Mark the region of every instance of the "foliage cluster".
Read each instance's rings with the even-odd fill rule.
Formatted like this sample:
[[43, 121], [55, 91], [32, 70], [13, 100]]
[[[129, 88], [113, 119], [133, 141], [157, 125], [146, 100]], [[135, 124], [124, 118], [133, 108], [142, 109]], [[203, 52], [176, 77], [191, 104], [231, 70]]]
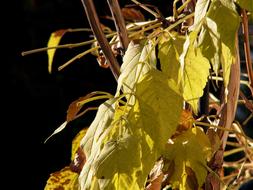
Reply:
[[[245, 0], [198, 0], [197, 2], [190, 0], [180, 4], [178, 0], [173, 2], [173, 15], [165, 18], [148, 6], [132, 0], [137, 5], [155, 16], [154, 20], [128, 23], [125, 27], [127, 38], [122, 35], [124, 31], [116, 24], [117, 32], [113, 32], [109, 27], [103, 27], [103, 37], [96, 34], [96, 28], [90, 23], [95, 35], [95, 39], [77, 44], [58, 45], [62, 37], [66, 32], [84, 30], [88, 29], [60, 30], [52, 34], [48, 43], [48, 47], [23, 53], [37, 52], [47, 50], [49, 58], [49, 72], [51, 72], [53, 58], [56, 48], [71, 48], [89, 44], [94, 44], [91, 48], [73, 58], [59, 68], [60, 70], [77, 59], [89, 53], [94, 53], [102, 67], [110, 67], [118, 83], [115, 95], [104, 92], [97, 91], [80, 98], [71, 104], [69, 108], [66, 121], [55, 131], [53, 135], [64, 129], [69, 122], [96, 108], [86, 106], [89, 102], [106, 99], [104, 103], [99, 106], [95, 118], [89, 127], [82, 130], [73, 141], [72, 158], [71, 166], [52, 174], [46, 185], [45, 190], [62, 189], [136, 189], [178, 189], [182, 190], [199, 189], [218, 189], [235, 188], [252, 177], [253, 145], [253, 140], [245, 135], [240, 124], [234, 120], [237, 105], [242, 102], [252, 111], [253, 106], [251, 101], [240, 91], [240, 82], [252, 90], [252, 70], [251, 59], [246, 59], [248, 66], [248, 81], [240, 81], [240, 57], [238, 49], [238, 32], [241, 22], [247, 36], [247, 18], [253, 11], [253, 1]], [[224, 162], [222, 158], [238, 152], [244, 152], [244, 158], [233, 162]], [[112, 51], [113, 55], [122, 57], [122, 63], [118, 72], [114, 61], [106, 51]], [[209, 84], [221, 91], [222, 97], [217, 97], [211, 91], [207, 91]], [[207, 96], [205, 102], [208, 113], [203, 113], [200, 109], [202, 96]], [[107, 49], [103, 43], [102, 37], [110, 39], [110, 45], [112, 49]], [[248, 40], [245, 36], [245, 56], [249, 57]], [[88, 18], [90, 10], [85, 0], [83, 2]], [[134, 9], [127, 9], [128, 13], [138, 12]], [[234, 147], [230, 150], [225, 149], [228, 145]], [[114, 5], [118, 1], [107, 1]], [[113, 18], [117, 23], [117, 13]], [[226, 173], [228, 167], [231, 171]], [[215, 114], [210, 112], [215, 110]]]

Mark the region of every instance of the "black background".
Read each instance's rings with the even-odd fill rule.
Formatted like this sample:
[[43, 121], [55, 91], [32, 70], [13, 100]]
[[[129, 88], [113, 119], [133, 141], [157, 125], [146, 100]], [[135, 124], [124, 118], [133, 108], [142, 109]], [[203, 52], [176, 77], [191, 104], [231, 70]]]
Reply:
[[[48, 74], [47, 67], [47, 56], [46, 52], [21, 57], [21, 52], [25, 50], [29, 50], [41, 47], [46, 47], [48, 39], [51, 33], [57, 30], [69, 28], [84, 28], [89, 26], [80, 0], [16, 0], [6, 2], [2, 7], [2, 37], [1, 44], [3, 48], [1, 50], [1, 75], [3, 79], [2, 89], [2, 108], [1, 141], [2, 145], [1, 156], [4, 160], [2, 162], [2, 167], [6, 169], [3, 174], [4, 178], [3, 183], [8, 187], [2, 189], [15, 189], [38, 190], [43, 189], [50, 173], [59, 170], [70, 163], [71, 142], [76, 133], [84, 126], [88, 126], [94, 116], [94, 112], [87, 114], [86, 119], [80, 122], [74, 122], [62, 132], [51, 139], [44, 145], [44, 141], [54, 130], [64, 122], [68, 105], [79, 97], [83, 96], [92, 91], [99, 90], [115, 93], [116, 83], [110, 71], [99, 67], [94, 57], [90, 55], [77, 61], [59, 73], [56, 68], [87, 48], [85, 47], [70, 50], [66, 49], [57, 51], [55, 57], [53, 65], [53, 74]], [[75, 42], [80, 42], [89, 39], [90, 33], [79, 32], [81, 33], [69, 33], [65, 35], [60, 44]], [[156, 4], [165, 16], [170, 15], [171, 6], [168, 1], [147, 1], [147, 3], [151, 2]], [[95, 4], [97, 8], [99, 15], [109, 15], [109, 10], [105, 0], [94, 0]], [[102, 20], [106, 25], [113, 26], [111, 22]], [[241, 119], [245, 119], [245, 114], [240, 114]], [[123, 5], [129, 1], [119, 1]]]

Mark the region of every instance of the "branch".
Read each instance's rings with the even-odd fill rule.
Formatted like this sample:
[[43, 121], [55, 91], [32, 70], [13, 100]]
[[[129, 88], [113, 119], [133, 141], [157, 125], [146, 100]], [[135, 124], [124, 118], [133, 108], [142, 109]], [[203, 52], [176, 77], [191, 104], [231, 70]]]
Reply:
[[116, 29], [121, 43], [122, 48], [123, 46], [124, 52], [125, 52], [128, 46], [129, 42], [129, 41], [126, 28], [125, 26], [125, 22], [119, 5], [118, 0], [107, 0], [111, 12], [113, 17]]
[[[217, 131], [222, 143], [218, 151], [216, 152], [211, 160], [208, 165], [214, 172], [221, 176], [222, 172], [222, 168], [224, 153], [224, 149], [226, 145], [227, 140], [230, 129], [234, 120], [236, 111], [240, 88], [240, 60], [238, 42], [238, 33], [236, 33], [236, 52], [237, 50], [235, 63], [231, 65], [230, 80], [229, 78], [228, 90], [227, 101], [224, 105], [221, 111], [221, 119], [219, 125], [219, 126], [223, 126], [223, 130], [221, 130]], [[220, 179], [217, 178], [212, 175], [212, 173], [209, 173], [206, 179], [205, 188], [207, 190], [220, 189]]]
[[[235, 63], [231, 65], [230, 80], [229, 78], [228, 90], [227, 101], [224, 106], [221, 112], [221, 120], [219, 124], [219, 125], [224, 127], [226, 129], [232, 128], [231, 127], [234, 120], [236, 111], [240, 88], [240, 60], [238, 42], [238, 35], [236, 32], [236, 49], [237, 53], [236, 54], [236, 58]], [[222, 140], [222, 148], [224, 149], [225, 147], [228, 135], [228, 132], [224, 132], [224, 133], [220, 131], [220, 134], [219, 134]]]
[[249, 78], [250, 88], [252, 96], [253, 96], [253, 72], [251, 60], [250, 50], [249, 37], [248, 20], [247, 14], [245, 9], [242, 9], [241, 13], [242, 15], [242, 26], [244, 38], [244, 47], [246, 63], [247, 70]]
[[120, 74], [120, 67], [115, 57], [107, 40], [101, 28], [100, 24], [95, 8], [92, 0], [81, 0], [82, 3], [86, 13], [89, 23], [94, 34], [105, 56], [109, 63], [110, 67], [111, 70], [116, 80], [117, 80]]

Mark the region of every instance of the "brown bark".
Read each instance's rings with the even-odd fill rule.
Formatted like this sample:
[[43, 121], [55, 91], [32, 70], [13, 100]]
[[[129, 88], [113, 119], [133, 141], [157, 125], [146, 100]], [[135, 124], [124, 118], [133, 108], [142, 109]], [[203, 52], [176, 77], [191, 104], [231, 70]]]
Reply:
[[99, 19], [97, 14], [95, 8], [94, 4], [92, 0], [81, 0], [82, 3], [86, 13], [89, 23], [94, 34], [105, 56], [108, 62], [109, 62], [110, 68], [116, 80], [118, 79], [120, 72], [120, 67], [115, 57], [107, 40], [104, 34], [100, 25]]

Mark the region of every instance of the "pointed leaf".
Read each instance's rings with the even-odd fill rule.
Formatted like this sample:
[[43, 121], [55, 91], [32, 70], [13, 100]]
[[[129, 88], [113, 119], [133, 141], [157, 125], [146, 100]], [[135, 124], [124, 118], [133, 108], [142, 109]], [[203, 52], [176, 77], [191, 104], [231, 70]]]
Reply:
[[[199, 189], [205, 181], [207, 173], [205, 166], [208, 160], [211, 155], [211, 146], [207, 136], [205, 134], [199, 127], [195, 127], [182, 134], [175, 139], [174, 139], [172, 144], [168, 144], [167, 149], [166, 155], [166, 159], [170, 160], [170, 161], [174, 162], [174, 169], [169, 180], [172, 184], [173, 188], [178, 188], [182, 190], [186, 190], [191, 189], [190, 187], [198, 185]], [[193, 184], [190, 184], [189, 181], [194, 182]], [[196, 182], [193, 181], [194, 177], [196, 180]], [[189, 178], [193, 180], [189, 180]]]
[[[57, 45], [59, 44], [62, 37], [66, 32], [65, 28], [60, 30], [56, 31], [52, 33], [49, 39], [47, 46], [48, 48], [53, 47], [59, 46]], [[52, 65], [54, 56], [56, 49], [49, 49], [47, 50], [48, 58], [48, 72], [51, 73], [52, 71]]]
[[66, 167], [61, 170], [57, 172], [50, 174], [50, 176], [44, 189], [45, 190], [77, 190], [79, 189], [78, 182], [78, 174], [71, 171], [69, 167]]
[[196, 47], [195, 43], [195, 39], [196, 33], [192, 32], [187, 38], [185, 43], [183, 52], [181, 55], [180, 59], [182, 76], [183, 94], [184, 99], [191, 105], [195, 114], [197, 114], [198, 110], [198, 102], [199, 98], [203, 95], [203, 89], [205, 88], [206, 84], [209, 74], [210, 65], [208, 60], [202, 55], [200, 48]]

